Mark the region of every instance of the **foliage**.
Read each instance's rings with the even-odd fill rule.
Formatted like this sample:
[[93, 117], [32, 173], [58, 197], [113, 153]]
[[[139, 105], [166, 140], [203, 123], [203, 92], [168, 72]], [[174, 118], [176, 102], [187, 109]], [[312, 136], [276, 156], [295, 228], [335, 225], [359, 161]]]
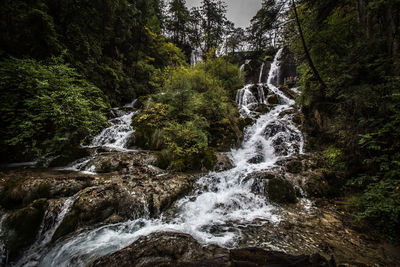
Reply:
[[[346, 179], [345, 188], [352, 194], [357, 194], [358, 203], [354, 213], [358, 218], [372, 222], [384, 233], [395, 241], [398, 241], [400, 225], [399, 199], [400, 155], [400, 138], [399, 57], [398, 50], [400, 38], [396, 33], [400, 27], [400, 20], [397, 14], [400, 9], [400, 1], [382, 1], [378, 0], [364, 1], [319, 1], [301, 0], [298, 7], [301, 23], [308, 46], [311, 57], [322, 79], [328, 85], [325, 95], [321, 94], [319, 83], [304, 58], [304, 53], [299, 36], [291, 34], [292, 47], [300, 64], [301, 81], [303, 92], [300, 100], [311, 124], [315, 124], [308, 129], [310, 136], [320, 140], [315, 145], [328, 146], [325, 153], [331, 164], [331, 168], [339, 172], [345, 171]], [[295, 32], [295, 25], [289, 23], [287, 32]]]
[[[162, 75], [165, 77], [164, 86], [160, 93], [152, 95], [150, 100], [145, 102], [143, 111], [133, 119], [133, 123], [136, 129], [136, 144], [147, 149], [154, 149], [161, 150], [159, 159], [162, 166], [179, 171], [207, 168], [211, 168], [214, 160], [213, 151], [218, 150], [226, 150], [237, 143], [241, 135], [238, 113], [233, 101], [230, 97], [231, 93], [231, 86], [242, 86], [243, 79], [238, 68], [222, 59], [211, 59], [193, 68], [180, 67], [174, 70], [167, 70], [169, 75]], [[221, 80], [230, 75], [228, 80]]]
[[157, 0], [119, 0], [115, 1], [63, 0], [52, 1], [48, 0], [29, 1], [15, 0], [2, 0], [2, 7], [0, 14], [0, 56], [29, 57], [40, 60], [58, 56], [64, 51], [66, 60], [91, 82], [101, 89], [108, 97], [111, 104], [116, 105], [127, 102], [140, 95], [151, 93], [154, 89], [153, 84], [149, 83], [149, 78], [156, 69], [166, 67], [170, 62], [175, 60], [173, 53], [180, 57], [179, 51], [164, 39], [159, 36], [161, 30], [159, 21], [161, 1]]
[[85, 80], [73, 69], [67, 65], [61, 63], [51, 62], [46, 64], [33, 60], [25, 60], [11, 58], [0, 61], [0, 86], [2, 93], [0, 97], [1, 108], [1, 148], [2, 160], [10, 161], [20, 159], [30, 159], [50, 153], [59, 152], [67, 145], [78, 145], [87, 137], [95, 134], [106, 125], [107, 119], [104, 114], [108, 107], [104, 102], [101, 90]]

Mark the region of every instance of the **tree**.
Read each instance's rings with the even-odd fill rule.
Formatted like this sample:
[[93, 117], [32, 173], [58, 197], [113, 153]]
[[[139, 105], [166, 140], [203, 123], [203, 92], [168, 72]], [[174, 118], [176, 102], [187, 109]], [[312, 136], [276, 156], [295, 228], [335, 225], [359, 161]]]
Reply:
[[249, 33], [249, 41], [255, 51], [264, 51], [269, 46], [273, 46], [273, 42], [276, 37], [275, 31], [278, 31], [279, 22], [278, 18], [282, 5], [278, 3], [274, 0], [263, 0], [262, 7], [257, 13], [251, 20], [251, 26], [247, 30]]
[[207, 52], [218, 47], [223, 41], [223, 37], [225, 33], [225, 26], [227, 22], [226, 13], [226, 5], [223, 1], [219, 0], [203, 0], [202, 5], [200, 9], [200, 13], [202, 17], [203, 42], [204, 43], [203, 52]]
[[180, 47], [187, 43], [188, 43], [188, 34], [189, 32], [188, 25], [190, 21], [190, 13], [186, 6], [185, 0], [172, 0], [169, 5], [168, 11], [169, 15], [167, 16], [166, 25], [167, 32], [171, 35], [171, 39], [174, 43]]

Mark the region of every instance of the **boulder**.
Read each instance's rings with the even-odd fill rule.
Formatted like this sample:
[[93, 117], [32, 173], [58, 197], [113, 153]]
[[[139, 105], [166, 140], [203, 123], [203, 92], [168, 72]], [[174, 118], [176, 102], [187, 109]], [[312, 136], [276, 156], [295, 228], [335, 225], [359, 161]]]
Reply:
[[297, 201], [296, 192], [293, 186], [289, 181], [279, 178], [276, 178], [269, 180], [266, 186], [266, 193], [270, 201], [281, 204], [294, 203], [298, 202]]
[[305, 255], [297, 256], [288, 255], [282, 252], [267, 251], [256, 248], [246, 248], [229, 250], [213, 245], [204, 246], [198, 243], [194, 238], [189, 235], [180, 233], [165, 233], [161, 232], [152, 234], [141, 238], [129, 246], [113, 254], [102, 257], [87, 265], [92, 267], [97, 266], [117, 267], [134, 266], [138, 267], [151, 266], [224, 266], [228, 267], [237, 266], [267, 266], [271, 267], [284, 266], [324, 266], [331, 267], [336, 266], [334, 260], [328, 261], [318, 254], [310, 256]]
[[215, 154], [216, 159], [215, 164], [213, 170], [216, 171], [223, 171], [228, 170], [234, 167], [234, 166], [232, 161], [226, 153], [220, 153], [218, 152], [216, 153]]
[[269, 95], [266, 100], [266, 102], [270, 105], [275, 105], [279, 104], [279, 99], [277, 95], [273, 94], [271, 95]]
[[32, 244], [35, 240], [39, 230], [46, 209], [48, 204], [45, 199], [38, 199], [28, 206], [13, 212], [8, 216], [5, 222], [5, 226], [7, 230], [6, 243], [10, 259], [14, 259], [20, 253], [24, 250], [23, 249]]

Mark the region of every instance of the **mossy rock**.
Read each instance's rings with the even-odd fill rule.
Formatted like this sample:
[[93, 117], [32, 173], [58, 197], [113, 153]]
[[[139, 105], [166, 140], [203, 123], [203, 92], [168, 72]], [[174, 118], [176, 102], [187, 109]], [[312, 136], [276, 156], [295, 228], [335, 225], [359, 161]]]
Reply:
[[79, 218], [76, 211], [72, 211], [64, 217], [64, 219], [55, 232], [52, 238], [52, 241], [55, 241], [61, 237], [66, 235], [75, 231], [78, 225]]
[[319, 170], [310, 174], [307, 181], [305, 185], [305, 190], [309, 196], [314, 197], [320, 198], [325, 197], [329, 194], [330, 188], [325, 176], [324, 172]]
[[242, 132], [247, 126], [248, 126], [252, 125], [254, 122], [255, 121], [251, 118], [240, 118], [239, 121], [239, 127]]
[[8, 230], [7, 233], [7, 248], [11, 259], [15, 258], [24, 248], [32, 244], [35, 240], [43, 218], [46, 209], [48, 204], [46, 199], [40, 199], [35, 201], [29, 206], [14, 212], [7, 218], [5, 224]]
[[286, 168], [287, 172], [295, 174], [300, 173], [302, 170], [302, 166], [303, 168], [302, 162], [299, 160], [291, 160], [286, 162]]
[[267, 103], [271, 105], [275, 105], [279, 104], [279, 100], [278, 96], [274, 94], [275, 95], [271, 95], [267, 97]]
[[290, 203], [296, 203], [297, 201], [295, 189], [294, 189], [292, 184], [291, 183], [287, 181], [282, 179], [275, 178], [270, 180], [269, 181], [266, 188], [268, 196], [270, 201], [277, 203], [283, 204]]
[[264, 114], [268, 113], [271, 110], [269, 106], [264, 104], [260, 104], [256, 109], [255, 111], [260, 113]]

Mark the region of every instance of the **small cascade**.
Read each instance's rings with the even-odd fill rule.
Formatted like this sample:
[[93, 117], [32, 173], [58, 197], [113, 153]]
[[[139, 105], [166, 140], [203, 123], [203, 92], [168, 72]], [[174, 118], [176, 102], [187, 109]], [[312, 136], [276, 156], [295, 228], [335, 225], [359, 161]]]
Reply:
[[5, 265], [7, 261], [7, 253], [6, 248], [4, 243], [6, 235], [5, 229], [4, 228], [5, 226], [3, 225], [8, 216], [8, 214], [6, 213], [2, 213], [0, 219], [0, 258], [0, 265], [1, 267], [3, 263], [5, 267]]
[[15, 264], [11, 264], [14, 266], [21, 266], [32, 267], [37, 265], [43, 253], [47, 246], [51, 241], [54, 234], [70, 210], [72, 206], [75, 201], [77, 196], [73, 196], [66, 199], [60, 211], [57, 215], [50, 211], [46, 211], [39, 232], [38, 237], [35, 243], [25, 252], [23, 257]]
[[191, 54], [191, 58], [190, 63], [192, 67], [196, 65], [197, 63], [202, 61], [202, 51], [199, 49], [193, 49]]
[[295, 101], [287, 97], [279, 90], [277, 86], [279, 86], [280, 73], [281, 55], [282, 57], [283, 48], [281, 48], [277, 53], [274, 61], [271, 65], [271, 67], [268, 75], [267, 84], [270, 90], [274, 92], [285, 104], [291, 105], [295, 104]]
[[245, 68], [245, 66], [249, 64], [251, 61], [252, 60], [246, 59], [244, 65], [243, 63], [240, 67], [240, 71], [242, 71], [243, 72]]
[[105, 129], [98, 135], [94, 137], [89, 147], [106, 147], [115, 148], [121, 150], [125, 150], [128, 142], [130, 140], [131, 136], [134, 132], [134, 130], [131, 125], [133, 116], [135, 116], [139, 111], [134, 111], [112, 119], [109, 122], [111, 126]]
[[259, 75], [259, 79], [258, 83], [261, 84], [262, 82], [262, 80], [263, 76], [262, 76], [264, 69], [265, 63], [263, 62], [261, 66]]
[[133, 101], [123, 106], [123, 108], [134, 108], [135, 103], [136, 105], [137, 99], [134, 99]]
[[[301, 132], [294, 126], [289, 115], [281, 115], [292, 108], [291, 103], [279, 90], [274, 82], [279, 74], [279, 53], [275, 58], [268, 82], [271, 90], [281, 98], [281, 103], [277, 105], [267, 114], [259, 115], [253, 125], [247, 128], [244, 133], [244, 140], [240, 148], [231, 151], [230, 155], [235, 167], [229, 170], [220, 172], [211, 172], [198, 180], [196, 190], [191, 194], [177, 201], [167, 214], [162, 215], [157, 219], [141, 218], [121, 223], [105, 225], [95, 229], [81, 232], [55, 245], [42, 259], [39, 266], [84, 266], [89, 262], [99, 257], [119, 250], [129, 245], [140, 237], [154, 232], [165, 231], [180, 232], [190, 234], [200, 242], [204, 244], [217, 244], [221, 246], [230, 248], [236, 245], [241, 236], [240, 230], [247, 225], [262, 225], [267, 224], [272, 227], [281, 220], [279, 207], [270, 203], [268, 197], [263, 190], [254, 190], [260, 183], [254, 173], [272, 171], [280, 167], [275, 164], [278, 160], [302, 151], [303, 141]], [[236, 100], [242, 110], [249, 109], [259, 102], [250, 90], [255, 85], [247, 85], [238, 91]]]

